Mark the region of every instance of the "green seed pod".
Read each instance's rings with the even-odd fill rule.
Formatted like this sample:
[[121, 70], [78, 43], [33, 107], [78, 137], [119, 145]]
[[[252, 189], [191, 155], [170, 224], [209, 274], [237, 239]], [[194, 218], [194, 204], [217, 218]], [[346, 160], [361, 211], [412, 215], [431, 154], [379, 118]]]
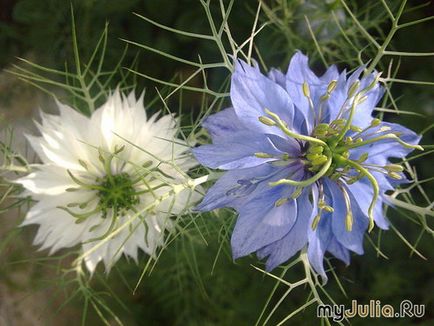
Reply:
[[309, 153], [311, 154], [307, 154], [306, 157], [309, 161], [312, 161], [318, 158], [319, 156], [320, 158], [320, 154], [316, 153]]
[[311, 163], [313, 166], [317, 165], [321, 165], [325, 163], [326, 161], [327, 163], [328, 157], [324, 155], [320, 155], [319, 157], [311, 161]]
[[319, 154], [323, 153], [324, 147], [320, 145], [312, 145], [308, 148], [308, 152], [314, 154]]

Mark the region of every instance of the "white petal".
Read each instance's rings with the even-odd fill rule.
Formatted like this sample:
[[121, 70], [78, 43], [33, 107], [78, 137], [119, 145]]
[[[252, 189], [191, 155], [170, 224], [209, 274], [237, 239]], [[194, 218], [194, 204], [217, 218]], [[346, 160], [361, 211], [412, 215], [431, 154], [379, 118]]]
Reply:
[[20, 184], [30, 191], [36, 194], [55, 195], [60, 194], [65, 192], [65, 189], [74, 187], [78, 186], [74, 182], [69, 176], [64, 168], [59, 167], [55, 165], [37, 165], [37, 171], [33, 172], [26, 176], [16, 180], [15, 182]]

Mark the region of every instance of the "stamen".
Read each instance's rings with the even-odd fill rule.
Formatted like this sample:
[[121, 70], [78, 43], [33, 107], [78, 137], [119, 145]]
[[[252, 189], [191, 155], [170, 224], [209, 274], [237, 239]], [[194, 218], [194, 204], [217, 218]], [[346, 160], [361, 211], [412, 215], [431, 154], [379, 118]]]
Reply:
[[57, 206], [57, 208], [61, 209], [69, 213], [69, 214], [77, 219], [74, 223], [79, 224], [83, 222], [89, 217], [97, 213], [101, 210], [99, 206], [98, 206], [93, 210], [86, 213], [76, 213], [67, 207], [61, 206]]
[[336, 148], [334, 152], [336, 153], [340, 153], [349, 149], [355, 148], [363, 146], [383, 140], [385, 140], [389, 139], [394, 140], [406, 148], [417, 149], [422, 151], [424, 150], [422, 146], [418, 145], [413, 145], [405, 142], [393, 133], [391, 133], [381, 136], [380, 136], [366, 140], [359, 141], [355, 143], [348, 145], [344, 147]]
[[86, 170], [88, 170], [88, 167], [86, 162], [80, 159], [78, 161], [81, 166]]
[[359, 103], [360, 97], [360, 93], [357, 93], [353, 101], [353, 103], [351, 107], [348, 119], [346, 121], [345, 125], [342, 129], [336, 140], [331, 144], [331, 148], [333, 149], [341, 142], [343, 138], [350, 129], [352, 124], [352, 122], [356, 108]]
[[301, 194], [303, 190], [303, 188], [301, 187], [296, 187], [295, 191], [291, 194], [291, 198], [294, 199], [298, 198]]
[[310, 98], [310, 90], [309, 86], [307, 82], [304, 82], [302, 85], [303, 93], [305, 97]]
[[258, 153], [254, 153], [254, 156], [258, 158], [272, 158], [273, 156], [273, 155], [262, 152], [256, 152]]
[[327, 88], [327, 92], [328, 94], [332, 93], [335, 88], [336, 88], [337, 84], [337, 80], [332, 80], [329, 84]]
[[370, 127], [378, 127], [376, 126], [380, 125], [381, 121], [380, 119], [376, 118], [374, 118], [371, 122]]
[[[97, 185], [92, 184], [88, 184], [80, 180], [72, 174], [70, 170], [67, 170], [67, 172], [73, 181], [77, 184], [83, 188], [87, 189], [96, 190], [102, 190], [103, 188]], [[70, 189], [77, 189], [75, 188], [68, 188], [67, 191], [76, 191]]]
[[389, 171], [388, 176], [396, 180], [401, 180], [402, 178], [403, 177], [399, 174], [395, 172], [390, 172]]
[[353, 221], [353, 216], [351, 207], [351, 203], [349, 195], [345, 188], [340, 184], [338, 184], [343, 194], [344, 199], [346, 207], [346, 214], [345, 221], [346, 229], [349, 233], [350, 232], [352, 231]]
[[278, 207], [279, 207], [286, 203], [286, 201], [287, 203], [289, 199], [287, 198], [282, 198], [278, 199], [275, 203], [275, 206]]
[[369, 223], [368, 232], [371, 232], [374, 227], [374, 211], [377, 200], [379, 196], [379, 186], [374, 176], [366, 169], [361, 165], [351, 160], [345, 159], [346, 163], [354, 168], [359, 171], [365, 176], [367, 177], [371, 184], [373, 189], [373, 196], [372, 200], [368, 209], [368, 213]]
[[398, 164], [390, 164], [385, 166], [384, 165], [384, 169], [390, 172], [403, 172], [404, 170], [403, 166], [402, 166]]
[[369, 156], [370, 155], [366, 152], [362, 154], [356, 162], [361, 163], [365, 162], [368, 158]]
[[311, 228], [315, 231], [319, 223], [321, 217], [321, 213], [320, 213], [318, 214], [314, 217], [314, 218], [312, 222]]
[[360, 86], [360, 81], [358, 80], [354, 82], [350, 87], [348, 91], [348, 98], [349, 98], [353, 97]]
[[318, 123], [318, 122], [314, 106], [311, 96], [309, 85], [306, 81], [302, 84], [302, 88], [304, 96], [308, 99], [309, 106], [311, 111], [312, 111], [312, 116], [314, 117], [314, 121]]
[[268, 126], [275, 126], [276, 124], [276, 122], [269, 118], [265, 116], [261, 116], [257, 119], [259, 119], [259, 121]]

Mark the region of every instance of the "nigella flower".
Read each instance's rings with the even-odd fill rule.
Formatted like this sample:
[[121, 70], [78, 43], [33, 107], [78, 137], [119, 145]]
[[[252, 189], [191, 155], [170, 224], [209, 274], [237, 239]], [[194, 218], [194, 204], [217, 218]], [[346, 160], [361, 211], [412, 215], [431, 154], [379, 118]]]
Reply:
[[198, 161], [209, 168], [228, 170], [208, 192], [198, 209], [206, 211], [221, 207], [233, 207], [239, 214], [231, 239], [234, 259], [256, 252], [259, 258], [267, 258], [266, 265], [268, 271], [283, 263], [300, 250], [307, 250], [307, 257], [314, 270], [326, 280], [323, 261], [326, 251], [349, 265], [350, 251], [363, 255], [363, 238], [365, 231], [370, 230], [376, 225], [383, 229], [388, 229], [388, 221], [383, 215], [382, 206], [386, 203], [384, 194], [406, 180], [401, 165], [390, 163], [389, 158], [403, 158], [417, 146], [420, 136], [398, 124], [383, 122], [371, 116], [383, 93], [375, 73], [361, 78], [362, 66], [349, 76], [344, 72], [340, 73], [332, 66], [319, 78], [308, 68], [308, 58], [298, 51], [292, 58], [286, 75], [274, 69], [266, 77], [256, 68], [238, 60], [232, 77], [230, 95], [232, 106], [207, 118], [202, 124], [210, 133], [213, 143], [193, 149]]
[[103, 261], [107, 272], [123, 253], [137, 261], [139, 248], [149, 255], [154, 255], [157, 248], [164, 244], [164, 232], [173, 230], [174, 223], [170, 216], [181, 213], [190, 202], [197, 199], [197, 194], [185, 186], [188, 180], [184, 172], [197, 163], [191, 156], [185, 155], [187, 144], [177, 137], [178, 131], [176, 119], [171, 115], [165, 115], [158, 119], [158, 113], [148, 118], [143, 105], [143, 98], [136, 99], [133, 92], [126, 96], [116, 90], [109, 97], [106, 102], [88, 118], [68, 106], [58, 103], [60, 116], [42, 114], [42, 123], [37, 125], [42, 137], [28, 136], [29, 142], [43, 163], [34, 166], [35, 172], [16, 180], [26, 189], [25, 193], [37, 202], [26, 215], [23, 225], [34, 224], [40, 225], [34, 242], [43, 249], [50, 248], [50, 254], [62, 248], [72, 247], [81, 244], [88, 270], [93, 272], [99, 262]]

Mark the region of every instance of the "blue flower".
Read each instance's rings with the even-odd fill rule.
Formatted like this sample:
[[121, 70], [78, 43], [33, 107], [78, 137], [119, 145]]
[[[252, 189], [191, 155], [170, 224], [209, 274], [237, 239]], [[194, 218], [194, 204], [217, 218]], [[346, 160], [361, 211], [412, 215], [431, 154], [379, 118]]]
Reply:
[[373, 73], [361, 78], [364, 66], [349, 74], [339, 71], [332, 65], [320, 78], [309, 69], [307, 57], [298, 52], [292, 58], [286, 74], [274, 69], [266, 76], [257, 68], [238, 60], [232, 77], [230, 95], [232, 106], [207, 118], [203, 123], [212, 138], [212, 144], [198, 147], [193, 150], [200, 163], [210, 168], [227, 171], [208, 191], [198, 210], [207, 211], [223, 207], [233, 207], [239, 214], [232, 236], [231, 242], [234, 259], [256, 252], [260, 259], [266, 258], [266, 269], [271, 270], [285, 262], [300, 250], [306, 249], [309, 261], [314, 270], [326, 280], [323, 261], [326, 251], [349, 265], [350, 251], [363, 255], [363, 235], [376, 225], [383, 230], [389, 227], [382, 208], [387, 202], [385, 192], [406, 181], [402, 166], [390, 163], [389, 158], [403, 158], [415, 148], [421, 149], [418, 135], [398, 124], [384, 122], [372, 117], [376, 105], [383, 95], [383, 88], [378, 84], [379, 74]]

